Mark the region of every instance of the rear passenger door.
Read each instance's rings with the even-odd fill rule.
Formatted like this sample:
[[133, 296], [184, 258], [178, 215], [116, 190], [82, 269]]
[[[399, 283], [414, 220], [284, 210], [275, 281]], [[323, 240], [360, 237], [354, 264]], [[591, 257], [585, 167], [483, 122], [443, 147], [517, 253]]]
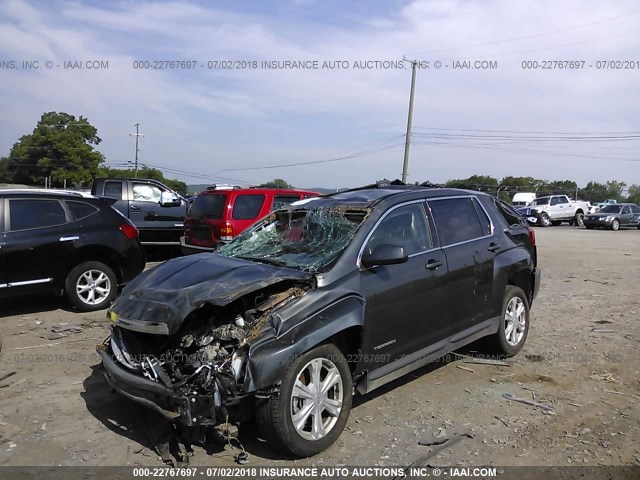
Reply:
[[468, 328], [472, 329], [482, 322], [498, 315], [493, 301], [494, 259], [496, 253], [501, 247], [495, 239], [491, 221], [479, 202], [474, 196], [429, 200], [428, 204], [434, 219], [440, 243], [445, 253], [449, 270], [448, 284], [451, 314], [450, 335]]
[[58, 199], [13, 198], [8, 200], [7, 230], [2, 254], [7, 283], [10, 293], [33, 292], [62, 288], [67, 271], [67, 261], [70, 257], [75, 245], [83, 241], [78, 224], [66, 211]]
[[633, 216], [629, 205], [626, 205], [622, 207], [621, 214], [621, 222], [620, 220], [621, 225], [626, 225], [624, 226], [632, 225]]

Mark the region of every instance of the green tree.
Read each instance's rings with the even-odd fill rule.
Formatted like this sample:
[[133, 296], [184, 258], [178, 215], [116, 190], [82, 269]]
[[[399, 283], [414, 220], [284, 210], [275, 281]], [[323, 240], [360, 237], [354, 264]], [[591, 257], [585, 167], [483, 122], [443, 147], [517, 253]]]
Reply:
[[611, 198], [619, 201], [623, 200], [622, 192], [626, 184], [620, 181], [610, 180], [605, 184], [593, 181], [590, 181], [585, 188], [580, 191], [580, 196], [592, 202], [600, 202]]
[[639, 204], [640, 204], [640, 185], [636, 184], [634, 184], [629, 187], [628, 192], [627, 201], [632, 203]]
[[259, 186], [271, 188], [289, 189], [294, 188], [293, 186], [288, 183], [284, 180], [279, 178], [277, 178], [262, 184]]
[[34, 185], [43, 185], [45, 177], [51, 177], [53, 185], [62, 186], [66, 181], [68, 186], [87, 186], [96, 175], [100, 164], [104, 161], [104, 156], [93, 147], [101, 142], [96, 129], [82, 116], [78, 118], [67, 113], [49, 112], [44, 113], [32, 133], [22, 136], [18, 142], [14, 144], [7, 159], [6, 168], [12, 173], [12, 182]]
[[0, 183], [13, 183], [13, 176], [10, 171], [9, 166], [9, 161], [5, 156], [0, 159]]
[[[141, 178], [157, 180], [178, 193], [185, 196], [187, 192], [187, 187], [186, 183], [178, 180], [165, 178], [163, 172], [157, 169], [144, 166], [139, 168], [137, 177]], [[114, 169], [106, 167], [100, 167], [97, 172], [97, 176], [111, 178], [135, 178], [135, 169]]]
[[490, 176], [478, 175], [474, 175], [466, 179], [455, 179], [447, 181], [445, 185], [446, 187], [455, 188], [463, 188], [483, 191], [494, 192], [496, 191], [499, 183], [496, 178]]

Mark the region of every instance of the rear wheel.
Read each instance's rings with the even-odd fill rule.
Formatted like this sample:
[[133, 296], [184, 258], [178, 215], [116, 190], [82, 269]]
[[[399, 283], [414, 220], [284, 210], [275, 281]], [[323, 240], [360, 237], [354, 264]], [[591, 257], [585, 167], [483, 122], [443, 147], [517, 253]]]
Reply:
[[522, 289], [512, 285], [508, 285], [505, 291], [502, 313], [499, 329], [490, 339], [494, 349], [498, 354], [510, 357], [517, 354], [522, 348], [526, 340], [528, 333], [530, 316], [528, 299]]
[[619, 230], [620, 226], [619, 220], [615, 219], [614, 219], [611, 224], [611, 229], [615, 231]]
[[117, 279], [115, 274], [110, 267], [101, 262], [95, 261], [88, 261], [80, 264], [73, 268], [69, 273], [65, 281], [65, 295], [73, 306], [82, 311], [93, 311], [102, 309], [108, 307], [117, 294]]
[[351, 372], [342, 352], [333, 344], [326, 344], [313, 349], [298, 358], [288, 366], [284, 373], [279, 395], [270, 397], [258, 404], [257, 423], [264, 438], [273, 446], [287, 453], [300, 457], [307, 457], [321, 452], [334, 443], [343, 431], [350, 412], [352, 396], [352, 383]]

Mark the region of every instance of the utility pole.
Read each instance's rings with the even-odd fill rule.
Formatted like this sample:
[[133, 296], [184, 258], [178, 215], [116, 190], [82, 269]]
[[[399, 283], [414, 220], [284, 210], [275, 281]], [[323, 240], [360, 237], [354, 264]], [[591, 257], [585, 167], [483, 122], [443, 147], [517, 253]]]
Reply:
[[139, 150], [138, 145], [139, 137], [141, 136], [145, 136], [145, 134], [140, 134], [139, 131], [139, 123], [133, 124], [136, 128], [136, 133], [132, 133], [128, 134], [135, 137], [135, 160], [134, 175], [136, 179], [138, 175], [138, 154]]
[[409, 155], [411, 139], [412, 124], [414, 100], [417, 60], [411, 61], [412, 67], [412, 76], [411, 85], [409, 106], [405, 145], [402, 178], [403, 183], [407, 182]]

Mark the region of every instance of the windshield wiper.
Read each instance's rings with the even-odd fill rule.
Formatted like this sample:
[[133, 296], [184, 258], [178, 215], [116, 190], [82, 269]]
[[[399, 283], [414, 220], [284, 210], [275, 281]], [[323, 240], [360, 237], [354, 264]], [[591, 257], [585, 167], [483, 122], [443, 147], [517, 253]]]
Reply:
[[237, 258], [268, 264], [272, 265], [285, 267], [289, 267], [289, 265], [286, 261], [273, 259], [271, 258], [251, 256], [247, 256], [243, 255], [244, 256], [237, 256]]

